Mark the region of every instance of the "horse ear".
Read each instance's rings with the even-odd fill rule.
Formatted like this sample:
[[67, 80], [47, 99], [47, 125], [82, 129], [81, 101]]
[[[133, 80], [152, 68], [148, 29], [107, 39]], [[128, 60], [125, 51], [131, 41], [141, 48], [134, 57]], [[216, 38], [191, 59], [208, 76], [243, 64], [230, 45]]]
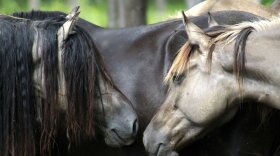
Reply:
[[76, 14], [77, 14], [81, 13], [79, 11], [80, 6], [77, 6], [73, 8], [69, 14], [69, 15], [66, 16], [66, 19], [69, 19], [76, 16]]
[[209, 41], [210, 41], [210, 37], [207, 36], [202, 29], [201, 29], [189, 20], [186, 15], [185, 15], [183, 11], [182, 11], [184, 26], [185, 24], [185, 29], [187, 33], [190, 43], [194, 45], [198, 45], [201, 50], [208, 49]]
[[212, 13], [208, 12], [208, 23], [209, 27], [217, 26], [218, 24], [211, 14]]
[[67, 21], [60, 27], [57, 34], [58, 38], [58, 41], [61, 43], [68, 38], [68, 36], [74, 33], [73, 29], [72, 31], [74, 25], [78, 18], [79, 12], [80, 14], [79, 10], [79, 6], [76, 6], [78, 7], [73, 8], [71, 12], [66, 16]]

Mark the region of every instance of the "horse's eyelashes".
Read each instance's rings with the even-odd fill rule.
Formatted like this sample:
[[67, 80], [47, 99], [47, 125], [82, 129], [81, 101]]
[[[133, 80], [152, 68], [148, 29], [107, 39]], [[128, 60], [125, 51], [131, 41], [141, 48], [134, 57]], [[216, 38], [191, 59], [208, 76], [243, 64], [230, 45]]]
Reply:
[[184, 80], [185, 76], [185, 74], [181, 74], [179, 75], [174, 75], [172, 79], [173, 79], [173, 83], [177, 85], [180, 85], [183, 80]]

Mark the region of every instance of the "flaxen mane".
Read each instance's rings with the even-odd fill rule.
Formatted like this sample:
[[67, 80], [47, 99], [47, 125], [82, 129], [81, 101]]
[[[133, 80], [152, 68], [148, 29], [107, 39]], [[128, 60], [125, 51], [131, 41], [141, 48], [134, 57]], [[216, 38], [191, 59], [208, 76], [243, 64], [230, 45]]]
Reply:
[[[0, 51], [0, 156], [7, 156], [11, 155], [20, 156], [51, 155], [51, 150], [55, 144], [55, 138], [57, 134], [59, 125], [65, 123], [60, 121], [60, 116], [58, 86], [58, 58], [57, 31], [66, 20], [63, 16], [53, 18], [53, 17], [39, 21], [16, 18], [8, 16], [0, 16], [0, 23], [1, 30], [0, 35], [0, 42], [1, 46]], [[66, 114], [66, 124], [69, 140], [71, 142], [78, 143], [81, 136], [94, 137], [95, 134], [94, 129], [94, 102], [96, 101], [94, 93], [101, 94], [98, 88], [98, 80], [95, 75], [99, 72], [109, 84], [113, 85], [113, 83], [92, 40], [85, 30], [78, 26], [74, 26], [75, 34], [71, 35], [65, 42], [63, 49], [63, 69], [65, 76], [67, 92], [66, 95], [68, 103], [68, 108]], [[33, 72], [35, 67], [40, 65], [44, 67], [43, 71], [45, 88], [45, 93], [40, 95], [33, 81]], [[33, 62], [32, 53], [34, 50], [37, 54], [41, 53], [43, 57], [37, 62]]]
[[[231, 43], [235, 40], [234, 51], [234, 71], [236, 75], [237, 79], [239, 85], [241, 85], [243, 81], [243, 76], [245, 69], [245, 60], [246, 62], [245, 53], [246, 41], [250, 33], [254, 31], [259, 32], [265, 31], [275, 27], [279, 26], [280, 22], [280, 18], [276, 18], [271, 21], [265, 20], [254, 22], [246, 22], [234, 25], [216, 26], [210, 28], [205, 30], [205, 34], [211, 38], [209, 45], [208, 62], [212, 63], [211, 62], [212, 56], [215, 46], [218, 42], [221, 43], [227, 44]], [[192, 54], [197, 50], [195, 49], [196, 45], [191, 45], [188, 40], [181, 48], [178, 53], [172, 64], [170, 69], [167, 74], [164, 81], [166, 84], [171, 83], [173, 79], [182, 74], [187, 70], [188, 64]]]

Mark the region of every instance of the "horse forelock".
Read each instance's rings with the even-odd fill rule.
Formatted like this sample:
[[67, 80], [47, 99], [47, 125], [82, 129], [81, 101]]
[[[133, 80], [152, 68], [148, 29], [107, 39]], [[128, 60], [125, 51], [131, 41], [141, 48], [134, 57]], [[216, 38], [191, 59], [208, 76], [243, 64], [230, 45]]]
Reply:
[[68, 134], [70, 141], [78, 143], [81, 137], [85, 135], [88, 137], [95, 137], [95, 118], [96, 116], [94, 108], [96, 108], [95, 104], [99, 99], [95, 99], [95, 92], [101, 92], [97, 89], [99, 84], [97, 74], [101, 74], [102, 78], [104, 78], [105, 83], [115, 88], [114, 84], [106, 68], [102, 58], [97, 49], [93, 41], [87, 32], [82, 28], [76, 25], [74, 28], [75, 34], [71, 35], [65, 42], [63, 46], [63, 67], [66, 83], [66, 94], [68, 103], [67, 118], [67, 124]]
[[42, 53], [41, 63], [43, 66], [43, 71], [44, 75], [43, 80], [44, 82], [45, 94], [47, 98], [42, 100], [42, 122], [41, 131], [40, 146], [41, 154], [47, 154], [51, 152], [51, 148], [53, 148], [56, 135], [58, 130], [59, 120], [59, 108], [58, 81], [58, 60], [57, 53], [58, 49], [56, 39], [56, 33], [63, 21], [51, 21], [53, 22], [40, 23], [42, 22], [36, 23], [36, 26], [42, 34], [38, 39], [41, 40], [40, 48], [40, 53]]
[[179, 76], [184, 72], [186, 71], [186, 68], [189, 60], [195, 48], [188, 40], [180, 49], [173, 62], [164, 80], [164, 83], [168, 85], [168, 84], [172, 83], [173, 79], [177, 76]]

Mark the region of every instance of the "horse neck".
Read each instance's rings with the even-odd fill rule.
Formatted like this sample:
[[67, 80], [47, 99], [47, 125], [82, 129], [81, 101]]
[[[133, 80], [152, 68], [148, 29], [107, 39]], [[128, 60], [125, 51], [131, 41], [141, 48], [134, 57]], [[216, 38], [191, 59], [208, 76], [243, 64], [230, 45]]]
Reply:
[[88, 22], [88, 21], [81, 18], [79, 18], [78, 23], [78, 25], [84, 29], [93, 37], [93, 33], [98, 30], [100, 29], [104, 29], [103, 28], [96, 25], [92, 23]]
[[246, 68], [249, 72], [253, 72], [253, 74], [258, 74], [252, 78], [256, 78], [254, 79], [261, 78], [266, 79], [270, 83], [277, 86], [280, 86], [280, 69], [278, 68], [280, 65], [279, 59], [280, 59], [279, 47], [278, 42], [280, 33], [276, 34], [274, 34], [278, 32], [264, 32], [262, 33], [255, 33], [251, 34], [246, 43], [245, 56], [246, 54]]
[[264, 32], [264, 34], [254, 33], [248, 38], [245, 52], [246, 58], [244, 80], [244, 95], [269, 105], [275, 108], [280, 109], [280, 61], [279, 63], [280, 55], [277, 45], [277, 39], [275, 43], [275, 38], [273, 38], [272, 35], [275, 36], [274, 34]]
[[240, 95], [243, 95], [243, 97], [255, 100], [255, 101], [263, 103], [271, 107], [278, 109], [280, 109], [280, 88], [276, 86], [274, 86], [270, 84], [263, 83], [255, 81], [252, 81], [246, 80], [243, 87], [244, 92]]

